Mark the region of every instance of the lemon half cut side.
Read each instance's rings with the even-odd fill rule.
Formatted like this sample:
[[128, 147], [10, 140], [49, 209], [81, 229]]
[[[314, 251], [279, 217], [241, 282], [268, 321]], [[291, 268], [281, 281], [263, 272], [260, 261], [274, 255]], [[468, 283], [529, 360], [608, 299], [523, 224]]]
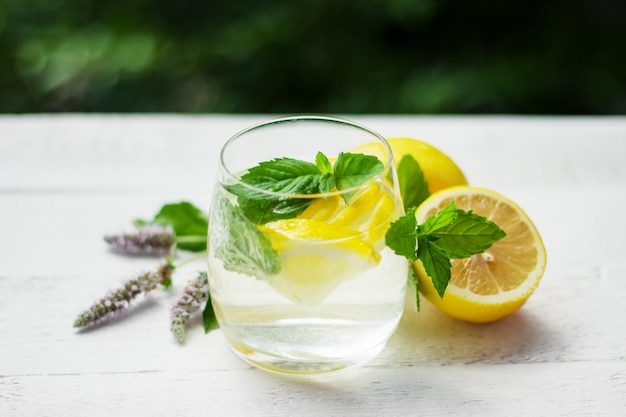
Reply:
[[413, 266], [417, 276], [421, 293], [440, 310], [453, 317], [472, 322], [490, 322], [506, 316], [519, 309], [536, 289], [542, 277], [546, 264], [546, 252], [540, 234], [526, 213], [513, 201], [489, 189], [467, 186], [458, 186], [443, 190], [432, 195], [417, 208], [416, 215], [417, 221], [421, 224], [430, 216], [435, 214], [454, 199], [457, 209], [470, 210], [491, 220], [506, 232], [506, 236], [496, 242], [485, 252], [466, 259], [452, 260], [451, 279], [442, 299], [439, 295], [419, 260]]

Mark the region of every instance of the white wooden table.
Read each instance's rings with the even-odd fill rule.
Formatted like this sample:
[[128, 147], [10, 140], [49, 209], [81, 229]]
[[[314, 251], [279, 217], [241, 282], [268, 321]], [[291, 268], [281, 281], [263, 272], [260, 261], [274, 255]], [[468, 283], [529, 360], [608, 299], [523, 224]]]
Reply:
[[169, 331], [169, 308], [177, 293], [202, 264], [178, 270], [171, 292], [155, 291], [119, 322], [83, 333], [72, 328], [73, 318], [112, 287], [157, 263], [154, 259], [120, 257], [107, 250], [102, 235], [130, 229], [132, 218], [152, 216], [163, 203], [187, 200], [207, 209], [218, 150], [231, 134], [268, 116], [240, 116], [0, 115], [0, 416], [278, 416], [439, 416], [464, 415], [619, 416], [626, 412], [626, 118], [422, 117], [350, 117], [388, 136], [416, 136], [446, 151], [462, 168], [472, 184], [493, 188], [521, 204], [541, 231], [548, 253], [548, 266], [539, 289], [520, 311], [494, 324], [475, 325], [449, 319], [424, 303], [422, 312], [406, 311], [398, 330], [382, 353], [363, 367], [324, 377], [284, 377], [253, 368], [230, 353], [219, 330], [204, 336], [199, 319], [191, 324], [185, 345], [179, 345]]

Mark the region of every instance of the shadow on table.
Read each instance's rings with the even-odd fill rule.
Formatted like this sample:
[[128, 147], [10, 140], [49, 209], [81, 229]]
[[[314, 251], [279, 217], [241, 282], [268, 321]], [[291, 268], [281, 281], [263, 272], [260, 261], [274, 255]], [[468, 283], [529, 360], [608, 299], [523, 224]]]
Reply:
[[523, 308], [507, 317], [491, 323], [481, 324], [470, 323], [451, 318], [437, 310], [431, 305], [424, 301], [418, 314], [412, 306], [408, 305], [396, 332], [385, 350], [374, 362], [392, 366], [394, 361], [398, 366], [414, 365], [438, 365], [484, 363], [484, 364], [541, 362], [546, 360], [546, 354], [555, 350], [554, 345], [559, 343], [544, 321]]
[[[417, 313], [408, 305], [397, 330], [382, 353], [364, 366], [337, 373], [313, 376], [291, 376], [272, 374], [254, 368], [249, 378], [270, 387], [263, 395], [277, 407], [283, 407], [291, 412], [314, 409], [319, 411], [319, 415], [330, 415], [340, 410], [350, 409], [355, 415], [370, 415], [393, 414], [394, 407], [405, 409], [440, 410], [440, 398], [454, 398], [458, 404], [468, 404], [476, 399], [476, 393], [463, 381], [478, 378], [483, 386], [492, 387], [498, 383], [491, 368], [498, 368], [483, 365], [542, 362], [552, 359], [560, 351], [562, 341], [555, 337], [548, 321], [524, 309], [496, 322], [488, 324], [473, 324], [450, 318], [424, 301], [421, 312]], [[461, 365], [448, 367], [444, 365]]]

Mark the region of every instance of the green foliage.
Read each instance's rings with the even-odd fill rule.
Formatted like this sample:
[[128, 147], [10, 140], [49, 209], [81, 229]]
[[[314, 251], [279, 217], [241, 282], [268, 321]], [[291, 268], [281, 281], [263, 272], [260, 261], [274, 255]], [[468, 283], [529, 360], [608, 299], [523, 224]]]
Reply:
[[202, 315], [203, 321], [203, 325], [205, 333], [209, 333], [211, 331], [219, 328], [219, 324], [213, 307], [210, 292], [207, 292], [207, 298], [206, 303], [203, 309]]
[[[385, 169], [380, 160], [371, 155], [344, 153], [340, 153], [333, 167], [333, 174], [335, 179], [335, 183], [338, 190], [346, 190], [357, 187], [379, 174]], [[353, 197], [356, 191], [343, 193], [342, 196], [346, 203]]]
[[[330, 192], [335, 187], [340, 191], [351, 189], [359, 186], [383, 171], [385, 167], [375, 156], [360, 154], [340, 153], [333, 166], [323, 153], [318, 152], [316, 156], [316, 164], [291, 158], [278, 158], [262, 162], [248, 170], [241, 178], [242, 184], [229, 185], [225, 188], [237, 197], [240, 208], [247, 218], [258, 224], [264, 224], [276, 220], [294, 218], [306, 209], [312, 200], [300, 198], [287, 198], [286, 195], [298, 195], [324, 193]], [[347, 204], [356, 191], [347, 191], [341, 195]], [[265, 193], [258, 191], [259, 189], [271, 192]]]
[[211, 212], [212, 231], [210, 244], [214, 251], [216, 257], [222, 261], [224, 269], [263, 279], [270, 275], [278, 274], [281, 269], [281, 259], [268, 238], [259, 231], [254, 223], [245, 216], [240, 208], [232, 204], [222, 192], [216, 192], [213, 197], [214, 201]]
[[359, 113], [449, 113], [626, 114], [626, 55], [621, 52], [626, 41], [626, 3], [618, 0], [529, 2], [516, 0], [506, 2], [434, 0], [406, 0], [336, 1], [326, 0], [205, 2], [201, 1], [129, 0], [121, 2], [54, 0], [4, 0], [0, 5], [0, 112], [77, 111], [158, 112]]
[[138, 226], [144, 226], [148, 224], [157, 224], [163, 226], [170, 226], [173, 230], [176, 237], [177, 247], [180, 249], [198, 252], [206, 250], [206, 239], [208, 228], [208, 216], [190, 202], [183, 201], [178, 203], [169, 203], [162, 206], [160, 210], [152, 220], [135, 219], [134, 223]]
[[[385, 235], [385, 243], [397, 254], [405, 257], [411, 262], [421, 261], [426, 273], [431, 279], [440, 297], [443, 297], [448, 284], [451, 278], [451, 266], [450, 259], [463, 259], [482, 253], [507, 234], [491, 221], [470, 211], [457, 209], [454, 200], [436, 214], [427, 218], [424, 223], [416, 226], [415, 207], [410, 208], [406, 214], [391, 224]], [[409, 286], [413, 284], [409, 276]]]
[[430, 196], [428, 185], [423, 172], [418, 162], [411, 156], [411, 155], [405, 154], [398, 164], [397, 170], [400, 192], [403, 197], [403, 204], [405, 211], [412, 207], [418, 207], [424, 200]]

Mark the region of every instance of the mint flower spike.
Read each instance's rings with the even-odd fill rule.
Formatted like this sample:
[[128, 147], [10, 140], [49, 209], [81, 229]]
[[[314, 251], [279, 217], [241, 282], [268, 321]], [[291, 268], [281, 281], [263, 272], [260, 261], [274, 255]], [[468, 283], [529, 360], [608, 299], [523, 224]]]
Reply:
[[190, 281], [188, 283], [184, 289], [183, 293], [177, 301], [172, 307], [171, 312], [171, 330], [179, 343], [183, 343], [185, 338], [185, 327], [191, 315], [195, 312], [199, 310], [206, 301], [208, 292], [208, 278], [206, 272], [200, 272], [197, 277]]
[[128, 281], [121, 287], [110, 292], [77, 317], [73, 326], [79, 328], [90, 326], [108, 321], [116, 317], [122, 312], [130, 307], [132, 302], [138, 295], [142, 293], [146, 294], [154, 289], [160, 284], [166, 287], [171, 286], [171, 276], [174, 269], [170, 263], [163, 263], [154, 271], [144, 273]]
[[116, 235], [108, 235], [104, 236], [104, 240], [109, 244], [112, 250], [118, 253], [128, 255], [136, 255], [163, 256], [169, 254], [175, 242], [175, 235], [173, 230], [170, 226], [148, 225], [138, 228], [136, 232]]

